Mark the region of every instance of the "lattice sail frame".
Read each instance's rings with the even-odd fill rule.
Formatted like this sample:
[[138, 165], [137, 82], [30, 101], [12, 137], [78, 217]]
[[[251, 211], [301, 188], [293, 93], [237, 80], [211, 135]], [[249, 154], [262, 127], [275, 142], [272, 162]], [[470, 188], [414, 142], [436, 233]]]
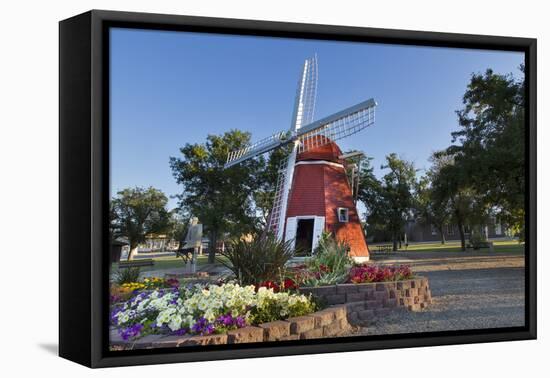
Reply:
[[315, 108], [317, 90], [318, 72], [317, 55], [305, 61], [301, 77], [299, 78], [295, 100], [294, 113], [293, 111], [291, 130], [297, 130], [303, 125], [311, 123], [313, 119]]
[[298, 138], [300, 142], [298, 146], [298, 153], [304, 152], [353, 135], [374, 124], [375, 118], [375, 103], [373, 105], [358, 109], [357, 111], [343, 115], [327, 123], [319, 122], [319, 126], [314, 124], [311, 131], [305, 131], [309, 126], [304, 127], [301, 134]]
[[374, 124], [376, 103], [372, 98], [344, 110], [304, 126], [295, 131], [283, 131], [261, 140], [242, 149], [229, 153], [225, 166], [226, 169], [243, 161], [257, 156], [298, 140], [300, 141], [298, 148], [298, 152], [304, 152], [311, 148], [315, 148], [328, 143], [339, 140], [357, 133]]
[[288, 162], [288, 158], [284, 158], [280, 163], [278, 171], [276, 187], [275, 187], [273, 204], [267, 220], [267, 230], [272, 232], [277, 236], [280, 224], [280, 221], [283, 211], [285, 211], [285, 207], [283, 203], [284, 199], [284, 187], [286, 179], [287, 167]]
[[280, 132], [256, 142], [246, 147], [229, 153], [224, 168], [228, 168], [250, 158], [260, 155], [292, 141], [292, 137], [291, 132], [285, 131]]

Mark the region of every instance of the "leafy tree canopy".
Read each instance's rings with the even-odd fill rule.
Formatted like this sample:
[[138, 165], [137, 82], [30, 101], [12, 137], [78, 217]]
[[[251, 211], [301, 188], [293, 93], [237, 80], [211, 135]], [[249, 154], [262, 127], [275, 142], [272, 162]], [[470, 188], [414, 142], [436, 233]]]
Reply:
[[383, 230], [389, 232], [392, 238], [394, 251], [396, 250], [400, 235], [404, 230], [405, 223], [411, 214], [413, 206], [413, 192], [416, 181], [416, 170], [413, 163], [399, 158], [397, 154], [393, 153], [386, 157], [386, 163], [380, 167], [388, 171], [379, 182], [374, 176], [370, 167], [363, 167], [362, 172], [362, 181], [359, 192], [359, 198], [365, 205], [367, 209], [367, 222], [371, 231], [378, 230]]
[[252, 194], [262, 186], [258, 179], [260, 173], [264, 168], [266, 160], [262, 157], [248, 160], [230, 168], [224, 169], [228, 153], [247, 146], [250, 140], [250, 134], [239, 130], [232, 130], [220, 135], [209, 135], [205, 143], [187, 144], [180, 149], [181, 157], [170, 157], [170, 164], [173, 175], [177, 182], [183, 186], [183, 191], [178, 197], [180, 206], [186, 213], [199, 218], [210, 238], [209, 261], [214, 262], [215, 247], [218, 240], [226, 233], [237, 235], [253, 232], [258, 229], [258, 221]]
[[[499, 75], [489, 69], [483, 74], [473, 74], [463, 98], [464, 107], [457, 112], [460, 129], [452, 134], [454, 143], [459, 143], [448, 148], [447, 153], [453, 156], [457, 165], [464, 174], [465, 183], [482, 196], [487, 206], [498, 208], [500, 218], [510, 226], [520, 229], [524, 228], [525, 164], [525, 118], [524, 114], [525, 96], [524, 79], [517, 80], [511, 75]], [[523, 73], [525, 68], [521, 67]]]
[[170, 216], [166, 209], [168, 199], [161, 191], [152, 187], [146, 188], [134, 187], [136, 188], [128, 188], [118, 192], [116, 197], [111, 200], [111, 234], [113, 238], [122, 237], [126, 237], [130, 245], [130, 251], [129, 260], [133, 259], [134, 256], [137, 251], [137, 246], [145, 241], [147, 235], [162, 233], [168, 231]]

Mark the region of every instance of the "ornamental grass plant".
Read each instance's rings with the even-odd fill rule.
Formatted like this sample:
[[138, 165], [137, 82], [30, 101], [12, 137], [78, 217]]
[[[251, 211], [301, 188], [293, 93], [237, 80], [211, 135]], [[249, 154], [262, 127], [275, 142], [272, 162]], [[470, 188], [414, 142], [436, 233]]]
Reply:
[[115, 273], [114, 278], [115, 282], [119, 285], [130, 283], [138, 282], [139, 280], [140, 275], [141, 271], [139, 267], [128, 267], [120, 269]]
[[306, 271], [301, 280], [301, 284], [305, 286], [314, 286], [331, 285], [344, 282], [348, 276], [349, 270], [353, 265], [353, 261], [349, 256], [349, 246], [346, 242], [336, 240], [331, 234], [325, 233], [321, 236], [313, 257], [306, 260], [305, 267]]
[[270, 281], [277, 282], [280, 278], [284, 271], [287, 263], [293, 256], [293, 250], [290, 242], [279, 241], [272, 233], [262, 235], [257, 235], [250, 240], [238, 239], [231, 241], [225, 250], [220, 254], [226, 259], [219, 259], [219, 262], [228, 268], [233, 274], [238, 282], [242, 285], [253, 285], [263, 282]]

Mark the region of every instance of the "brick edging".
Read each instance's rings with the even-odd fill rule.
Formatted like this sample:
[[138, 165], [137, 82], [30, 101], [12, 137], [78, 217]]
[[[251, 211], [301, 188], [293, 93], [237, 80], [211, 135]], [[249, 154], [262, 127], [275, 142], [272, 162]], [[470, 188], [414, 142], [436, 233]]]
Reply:
[[425, 277], [416, 277], [408, 280], [372, 283], [352, 284], [340, 284], [328, 286], [310, 287], [306, 287], [298, 289], [304, 294], [310, 294], [324, 301], [329, 305], [344, 304], [348, 305], [348, 319], [352, 324], [358, 322], [370, 320], [376, 320], [377, 317], [387, 315], [391, 309], [402, 307], [412, 311], [418, 311], [425, 308], [432, 303], [431, 291], [429, 287], [429, 280]]

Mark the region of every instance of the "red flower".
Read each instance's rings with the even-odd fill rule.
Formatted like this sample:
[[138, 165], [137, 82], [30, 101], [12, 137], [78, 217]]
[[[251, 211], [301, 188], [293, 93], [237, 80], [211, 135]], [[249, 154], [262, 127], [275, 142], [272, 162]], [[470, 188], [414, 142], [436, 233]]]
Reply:
[[257, 289], [261, 287], [265, 287], [269, 289], [273, 289], [274, 292], [278, 292], [279, 291], [279, 287], [275, 282], [271, 281], [265, 281], [257, 285]]
[[295, 290], [299, 287], [298, 286], [295, 281], [289, 278], [288, 278], [284, 280], [283, 285], [286, 290]]
[[323, 264], [320, 264], [319, 268], [321, 272], [330, 272], [330, 268], [327, 266]]
[[412, 277], [412, 272], [409, 266], [405, 265], [380, 267], [375, 265], [361, 265], [351, 268], [349, 275], [349, 281], [354, 283], [377, 282], [408, 279]]
[[165, 281], [165, 283], [170, 287], [179, 287], [179, 280], [175, 278], [170, 278]]

